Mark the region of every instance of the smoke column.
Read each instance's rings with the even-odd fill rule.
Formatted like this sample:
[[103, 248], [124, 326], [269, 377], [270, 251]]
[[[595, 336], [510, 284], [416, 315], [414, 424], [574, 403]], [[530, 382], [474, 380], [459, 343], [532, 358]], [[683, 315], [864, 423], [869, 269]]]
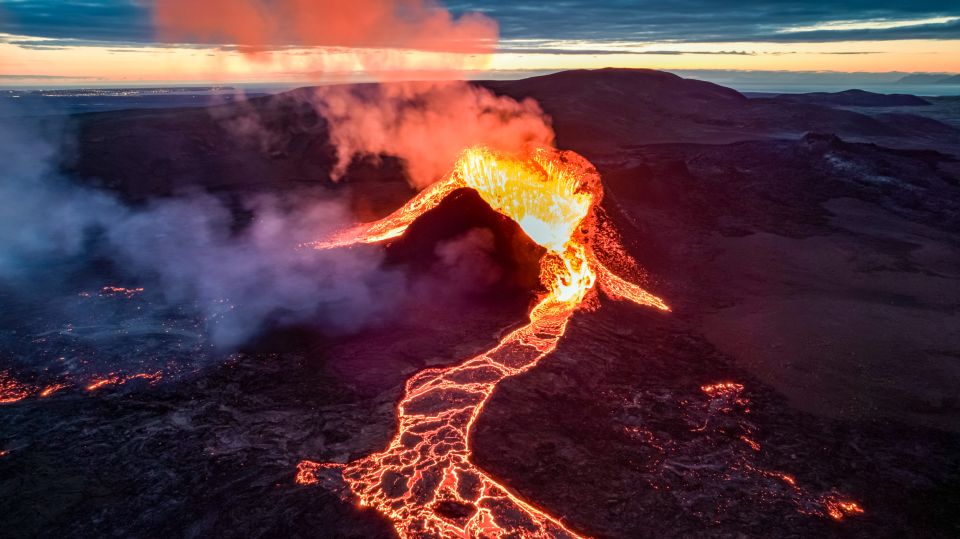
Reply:
[[329, 124], [331, 142], [336, 146], [338, 159], [332, 178], [341, 179], [354, 157], [390, 155], [402, 159], [411, 185], [422, 189], [448, 172], [462, 149], [482, 144], [506, 153], [523, 153], [535, 146], [551, 145], [555, 135], [540, 107], [532, 100], [517, 101], [460, 80], [466, 72], [485, 68], [497, 43], [497, 24], [483, 14], [469, 13], [456, 18], [439, 3], [425, 0], [362, 0], [355, 2], [296, 0], [216, 0], [199, 7], [191, 0], [159, 0], [154, 17], [160, 36], [167, 41], [191, 40], [239, 47], [253, 62], [282, 63], [288, 60], [289, 47], [298, 47], [297, 56], [309, 58], [307, 71], [326, 80], [343, 76], [344, 71], [365, 74], [382, 82], [376, 86], [332, 86], [316, 88], [311, 102]]
[[245, 200], [243, 208], [254, 216], [250, 223], [239, 227], [234, 212], [216, 197], [200, 193], [152, 201], [144, 207], [130, 208], [111, 193], [78, 184], [56, 172], [64, 136], [69, 136], [62, 123], [48, 118], [45, 126], [34, 120], [4, 113], [0, 119], [0, 159], [6, 166], [0, 177], [0, 291], [28, 305], [39, 306], [47, 289], [60, 288], [74, 295], [79, 292], [67, 270], [100, 259], [109, 259], [122, 277], [161, 297], [160, 306], [191, 305], [205, 324], [210, 341], [225, 349], [245, 342], [269, 324], [312, 323], [332, 331], [351, 331], [387, 313], [405, 287], [401, 273], [381, 269], [381, 255], [374, 249], [324, 254], [308, 249], [297, 249], [300, 243], [345, 225], [350, 217], [342, 204], [301, 191], [287, 195], [263, 195]]

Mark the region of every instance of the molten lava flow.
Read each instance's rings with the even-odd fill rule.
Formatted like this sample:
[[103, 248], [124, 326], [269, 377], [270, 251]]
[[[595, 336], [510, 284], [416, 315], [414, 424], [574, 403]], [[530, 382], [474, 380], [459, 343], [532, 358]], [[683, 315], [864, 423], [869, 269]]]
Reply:
[[162, 371], [157, 371], [153, 373], [140, 373], [129, 375], [123, 375], [111, 373], [101, 378], [92, 380], [85, 388], [88, 391], [95, 391], [106, 386], [115, 386], [122, 385], [132, 380], [139, 379], [144, 379], [149, 380], [151, 384], [159, 381], [162, 376]]
[[525, 160], [477, 148], [464, 152], [447, 180], [433, 185], [387, 218], [339, 233], [332, 238], [310, 244], [319, 249], [382, 241], [400, 236], [412, 222], [458, 188], [472, 188], [497, 212], [513, 219], [530, 238], [547, 250], [541, 261], [540, 279], [546, 291], [530, 312], [530, 322], [505, 336], [494, 348], [452, 367], [421, 370], [407, 381], [404, 395], [397, 407], [398, 432], [385, 450], [345, 465], [322, 464], [304, 460], [298, 467], [297, 483], [316, 483], [319, 470], [337, 467], [362, 505], [372, 507], [389, 517], [401, 537], [579, 537], [559, 521], [525, 501], [471, 463], [470, 430], [499, 381], [529, 369], [555, 349], [571, 317], [598, 282], [610, 296], [669, 311], [664, 301], [613, 274], [593, 253], [594, 211], [602, 196], [601, 181], [587, 161], [573, 153], [539, 149]]
[[46, 398], [63, 389], [69, 386], [64, 383], [55, 383], [45, 387], [45, 388], [40, 391], [39, 397]]
[[841, 520], [847, 516], [852, 515], [859, 515], [864, 513], [864, 510], [855, 502], [847, 500], [841, 500], [834, 498], [827, 498], [824, 502], [828, 512], [829, 516], [835, 520]]
[[[763, 495], [766, 500], [777, 498], [786, 499], [794, 504], [799, 512], [820, 517], [829, 517], [838, 521], [848, 516], [864, 514], [864, 510], [857, 502], [840, 497], [836, 492], [816, 494], [800, 486], [794, 476], [782, 472], [764, 469], [754, 463], [753, 456], [742, 454], [738, 457], [731, 458], [731, 468], [752, 475], [761, 476], [785, 484], [766, 490]], [[736, 408], [744, 413], [749, 413], [750, 399], [743, 396], [744, 384], [732, 382], [719, 382], [701, 386], [701, 391], [706, 394], [710, 401], [707, 408], [709, 414], [703, 427], [693, 430], [700, 431], [705, 430], [712, 414], [732, 414]], [[753, 452], [759, 452], [762, 446], [746, 434], [752, 434], [753, 426], [748, 421], [739, 427], [746, 432], [739, 437]], [[712, 427], [714, 432], [729, 432], [730, 425], [720, 425]]]
[[17, 402], [25, 398], [30, 395], [30, 388], [14, 379], [10, 374], [5, 371], [0, 371], [0, 404], [7, 404]]
[[114, 286], [103, 286], [99, 295], [104, 296], [123, 296], [127, 298], [131, 298], [138, 294], [143, 292], [144, 288], [140, 287], [134, 288], [130, 288]]

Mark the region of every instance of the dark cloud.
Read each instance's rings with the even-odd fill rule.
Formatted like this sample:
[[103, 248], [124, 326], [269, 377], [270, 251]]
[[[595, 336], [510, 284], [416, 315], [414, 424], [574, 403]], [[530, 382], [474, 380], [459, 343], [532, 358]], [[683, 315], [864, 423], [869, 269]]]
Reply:
[[129, 0], [19, 0], [0, 3], [0, 32], [27, 36], [76, 40], [84, 42], [120, 42], [143, 43], [153, 40], [154, 31], [152, 27], [149, 1]]
[[796, 33], [779, 33], [784, 28], [810, 26], [830, 21], [911, 20], [938, 17], [960, 16], [960, 2], [938, 0], [856, 0], [829, 2], [813, 0], [766, 2], [747, 2], [731, 0], [675, 0], [668, 2], [645, 0], [560, 0], [552, 2], [497, 0], [493, 2], [467, 0], [448, 2], [455, 12], [484, 11], [499, 21], [503, 38], [602, 41], [658, 41], [681, 42], [734, 41], [845, 41], [853, 39], [904, 39], [911, 38], [960, 39], [958, 24], [934, 24], [879, 30], [839, 30]]
[[[818, 30], [784, 33], [783, 29], [808, 27], [830, 21], [913, 20], [937, 17], [960, 16], [960, 4], [955, 0], [853, 0], [830, 2], [815, 0], [792, 0], [773, 2], [746, 2], [734, 0], [674, 0], [667, 2], [648, 0], [559, 0], [548, 2], [529, 0], [453, 0], [444, 3], [456, 13], [482, 11], [497, 19], [504, 39], [584, 40], [590, 42], [642, 41], [655, 42], [710, 42], [748, 41], [779, 42], [914, 39], [960, 39], [960, 22], [916, 25], [885, 29], [855, 30]], [[69, 40], [82, 44], [103, 43], [151, 43], [156, 39], [151, 20], [152, 0], [19, 0], [0, 4], [0, 32], [21, 35]], [[603, 48], [592, 45], [590, 54], [603, 54]], [[549, 52], [571, 53], [560, 49]]]

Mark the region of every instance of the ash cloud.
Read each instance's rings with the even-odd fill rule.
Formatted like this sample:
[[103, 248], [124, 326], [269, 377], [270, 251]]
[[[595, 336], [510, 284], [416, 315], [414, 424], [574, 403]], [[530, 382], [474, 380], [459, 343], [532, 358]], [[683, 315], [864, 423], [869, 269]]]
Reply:
[[480, 144], [506, 152], [524, 152], [536, 146], [552, 145], [555, 135], [537, 101], [530, 99], [519, 101], [461, 81], [439, 81], [434, 82], [390, 83], [369, 87], [333, 86], [317, 88], [315, 106], [329, 123], [331, 141], [337, 150], [338, 161], [333, 172], [334, 179], [340, 178], [354, 158], [386, 154], [400, 158], [404, 164], [410, 184], [421, 189], [436, 181], [449, 172], [457, 157], [464, 149]]
[[238, 346], [272, 324], [313, 324], [330, 331], [351, 331], [386, 315], [404, 291], [403, 275], [382, 268], [379, 251], [375, 248], [325, 252], [298, 248], [300, 242], [321, 236], [347, 224], [348, 215], [343, 205], [302, 192], [281, 196], [260, 196], [244, 200], [242, 209], [253, 216], [249, 223], [238, 223], [235, 212], [214, 196], [202, 193], [156, 200], [136, 209], [125, 204], [111, 193], [76, 184], [56, 172], [65, 133], [62, 126], [45, 127], [35, 121], [7, 116], [0, 120], [0, 160], [7, 164], [0, 176], [0, 287], [28, 303], [35, 294], [38, 302], [50, 283], [39, 275], [62, 279], [57, 288], [73, 293], [69, 268], [107, 258], [123, 279], [145, 288], [165, 306], [186, 304], [204, 321], [209, 340], [223, 349]]
[[456, 17], [437, 2], [429, 0], [302, 0], [209, 0], [200, 4], [192, 0], [159, 0], [155, 3], [154, 22], [161, 35], [172, 41], [195, 40], [236, 44], [243, 50], [254, 53], [288, 45], [410, 49], [469, 54], [488, 52], [497, 36], [497, 23], [479, 12], [472, 12]]
[[324, 236], [347, 221], [341, 205], [332, 202], [296, 203], [273, 196], [258, 197], [244, 204], [256, 217], [243, 231], [235, 232], [233, 215], [220, 201], [209, 195], [198, 195], [153, 203], [144, 210], [126, 213], [106, 231], [106, 238], [125, 270], [158, 282], [170, 302], [202, 304], [214, 343], [230, 346], [242, 343], [266, 324], [316, 324], [329, 331], [353, 331], [386, 311], [404, 290], [401, 275], [380, 270], [380, 255], [373, 249], [322, 252], [298, 247], [301, 242]]
[[[403, 275], [382, 269], [376, 248], [326, 252], [298, 249], [298, 243], [320, 238], [351, 220], [340, 205], [301, 193], [287, 197], [260, 197], [244, 200], [242, 209], [254, 216], [248, 224], [238, 224], [235, 210], [209, 194], [198, 193], [154, 201], [133, 210], [111, 194], [71, 183], [54, 172], [58, 146], [31, 126], [8, 125], [0, 126], [1, 158], [16, 164], [3, 178], [0, 225], [7, 236], [0, 249], [0, 283], [29, 296], [32, 276], [67, 259], [105, 258], [139, 286], [158, 289], [165, 304], [195, 304], [213, 342], [225, 348], [240, 344], [271, 324], [312, 323], [333, 330], [351, 330], [383, 316], [404, 295]], [[524, 152], [532, 146], [552, 144], [554, 136], [548, 119], [533, 100], [517, 101], [456, 79], [465, 71], [485, 65], [497, 44], [497, 25], [479, 12], [456, 16], [435, 1], [363, 0], [348, 5], [338, 1], [250, 0], [208, 2], [203, 8], [184, 0], [158, 1], [154, 21], [160, 34], [171, 40], [225, 38], [255, 62], [273, 62], [279, 40], [291, 36], [298, 44], [321, 52], [303, 67], [330, 69], [321, 53], [324, 47], [352, 49], [358, 68], [384, 82], [378, 85], [325, 87], [301, 93], [326, 121], [339, 159], [331, 176], [338, 180], [356, 157], [395, 156], [402, 161], [411, 184], [421, 189], [445, 175], [462, 149], [481, 143], [506, 152]], [[269, 146], [271, 133], [251, 110], [236, 118], [218, 118], [229, 131], [256, 138], [263, 148]], [[398, 82], [404, 78], [428, 72], [435, 81]], [[449, 248], [451, 261], [471, 259], [452, 255], [462, 249]], [[476, 237], [464, 243], [478, 253]]]
[[[552, 145], [555, 137], [549, 120], [536, 102], [530, 99], [519, 101], [461, 81], [463, 73], [488, 66], [498, 41], [498, 24], [478, 11], [455, 15], [438, 2], [422, 0], [359, 0], [349, 4], [336, 0], [306, 1], [217, 0], [198, 10], [196, 2], [185, 0], [159, 0], [154, 19], [160, 34], [171, 40], [225, 38], [258, 63], [279, 63], [285, 61], [271, 54], [281, 43], [307, 47], [300, 72], [320, 74], [359, 70], [381, 83], [376, 85], [317, 87], [311, 103], [328, 122], [331, 142], [336, 148], [338, 161], [332, 174], [334, 181], [342, 177], [353, 159], [389, 155], [401, 159], [412, 186], [422, 189], [447, 174], [461, 151], [480, 143], [505, 152], [524, 152], [535, 146]], [[349, 52], [345, 66], [325, 54], [325, 47]]]

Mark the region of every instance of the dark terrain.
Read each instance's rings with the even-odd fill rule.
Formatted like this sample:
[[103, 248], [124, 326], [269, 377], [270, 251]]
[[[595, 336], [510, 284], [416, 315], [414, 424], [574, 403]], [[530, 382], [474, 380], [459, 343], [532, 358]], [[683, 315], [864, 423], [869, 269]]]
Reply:
[[774, 97], [782, 102], [817, 104], [831, 106], [856, 106], [869, 107], [886, 106], [890, 107], [913, 106], [930, 106], [930, 102], [917, 96], [905, 94], [879, 94], [856, 89], [832, 93], [822, 92], [795, 94], [779, 94]]
[[[656, 71], [600, 70], [482, 83], [500, 94], [536, 98], [553, 120], [559, 146], [589, 157], [604, 178], [606, 211], [649, 276], [646, 285], [674, 308], [666, 315], [602, 297], [599, 310], [577, 313], [556, 352], [531, 371], [501, 383], [473, 433], [476, 464], [576, 531], [598, 537], [960, 537], [960, 140], [960, 127], [914, 113], [920, 106], [862, 113], [819, 98], [748, 98], [733, 90]], [[235, 537], [391, 537], [393, 528], [376, 513], [360, 509], [337, 487], [294, 485], [298, 460], [347, 461], [382, 448], [395, 429], [393, 408], [409, 375], [426, 366], [453, 363], [484, 350], [524, 318], [537, 272], [533, 261], [516, 257], [524, 241], [515, 228], [467, 192], [445, 202], [387, 250], [385, 263], [416, 278], [439, 272], [435, 245], [478, 227], [492, 230], [502, 278], [477, 289], [419, 294], [381, 323], [353, 334], [329, 335], [307, 327], [276, 329], [242, 350], [152, 384], [132, 383], [91, 394], [75, 390], [0, 406], [0, 504], [0, 537]], [[357, 163], [341, 185], [327, 181], [334, 157], [323, 122], [299, 91], [206, 109], [162, 109], [82, 114], [70, 120], [77, 138], [61, 167], [77, 180], [120, 192], [131, 204], [200, 187], [227, 198], [313, 186], [349, 200], [358, 220], [383, 216], [412, 195], [395, 161]], [[140, 354], [173, 359], [212, 354], [188, 319], [165, 333], [71, 334], [61, 321], [43, 319], [43, 306], [5, 303], [0, 319], [0, 357], [37, 379], [45, 375], [23, 368], [25, 356]], [[153, 301], [148, 291], [138, 297], [87, 297], [104, 316], [87, 324], [103, 331]], [[866, 512], [837, 521], [826, 516], [817, 500], [831, 494], [858, 502]], [[108, 283], [112, 268], [77, 268], [73, 295]], [[741, 394], [719, 398], [701, 387], [721, 382], [742, 383]], [[234, 126], [252, 117], [268, 130], [246, 135]]]

